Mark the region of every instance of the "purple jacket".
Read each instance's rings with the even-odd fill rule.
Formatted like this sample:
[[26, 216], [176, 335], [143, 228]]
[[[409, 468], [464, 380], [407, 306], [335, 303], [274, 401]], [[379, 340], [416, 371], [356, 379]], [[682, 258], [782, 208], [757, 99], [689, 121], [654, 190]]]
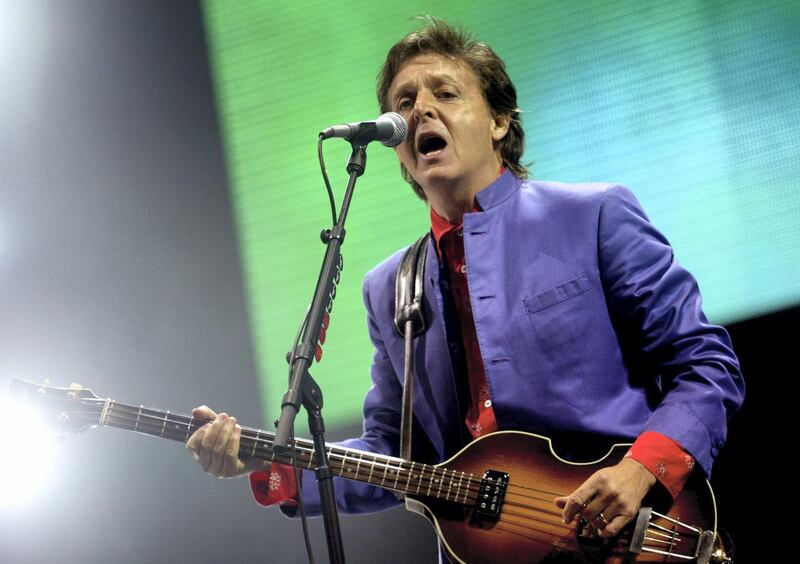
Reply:
[[[726, 330], [707, 321], [696, 280], [676, 262], [667, 239], [651, 225], [634, 196], [624, 187], [605, 184], [573, 185], [521, 180], [507, 172], [476, 196], [483, 212], [464, 214], [463, 230], [472, 312], [499, 429], [517, 429], [548, 435], [583, 433], [632, 439], [648, 429], [671, 437], [692, 454], [707, 475], [726, 437], [727, 420], [743, 400], [744, 382]], [[424, 306], [430, 326], [415, 344], [414, 459], [438, 463], [456, 452], [463, 444], [465, 428], [451, 356], [459, 345], [446, 331], [448, 284], [431, 242], [428, 249]], [[341, 444], [354, 448], [397, 456], [403, 371], [403, 341], [393, 324], [395, 276], [402, 250], [379, 264], [365, 276], [363, 291], [370, 335], [376, 349], [371, 369], [372, 384], [364, 401], [364, 434]], [[340, 508], [346, 512], [375, 511], [398, 503], [394, 495], [379, 488], [337, 479], [335, 487]], [[319, 498], [312, 472], [304, 472], [304, 498], [309, 514], [319, 513]]]

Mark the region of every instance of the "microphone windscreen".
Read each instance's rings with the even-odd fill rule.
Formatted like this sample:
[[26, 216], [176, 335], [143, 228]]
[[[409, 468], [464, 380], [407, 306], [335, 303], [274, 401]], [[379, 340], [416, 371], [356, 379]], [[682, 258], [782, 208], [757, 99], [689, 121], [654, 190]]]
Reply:
[[390, 147], [394, 147], [398, 145], [406, 138], [408, 131], [408, 127], [405, 119], [400, 114], [393, 112], [388, 112], [383, 114], [375, 121], [379, 132], [378, 137], [385, 146]]

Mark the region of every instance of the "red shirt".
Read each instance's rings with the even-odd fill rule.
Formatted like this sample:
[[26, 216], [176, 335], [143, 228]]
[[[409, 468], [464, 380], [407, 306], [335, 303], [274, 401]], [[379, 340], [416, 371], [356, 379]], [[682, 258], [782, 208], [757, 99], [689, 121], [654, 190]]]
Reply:
[[[465, 423], [472, 437], [476, 438], [498, 430], [475, 327], [468, 286], [467, 269], [463, 240], [463, 230], [461, 225], [453, 225], [436, 213], [431, 206], [430, 212], [433, 235], [440, 258], [444, 257], [449, 269], [450, 287], [461, 331], [469, 391], [470, 403], [465, 419]], [[474, 211], [481, 211], [476, 203]]]

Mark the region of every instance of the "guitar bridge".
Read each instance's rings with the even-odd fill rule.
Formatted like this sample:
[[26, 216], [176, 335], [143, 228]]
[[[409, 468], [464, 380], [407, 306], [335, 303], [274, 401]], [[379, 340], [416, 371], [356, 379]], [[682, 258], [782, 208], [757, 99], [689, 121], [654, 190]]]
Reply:
[[477, 516], [494, 520], [498, 518], [500, 513], [508, 483], [509, 477], [507, 473], [491, 470], [486, 470], [481, 480], [479, 492], [475, 507]]
[[[697, 528], [675, 518], [656, 512], [650, 507], [642, 507], [639, 511], [629, 548], [630, 552], [634, 554], [648, 553], [662, 555], [672, 560], [685, 560], [703, 564], [717, 563], [722, 564], [728, 564], [732, 561], [727, 557], [714, 532]], [[661, 524], [656, 523], [657, 519]]]

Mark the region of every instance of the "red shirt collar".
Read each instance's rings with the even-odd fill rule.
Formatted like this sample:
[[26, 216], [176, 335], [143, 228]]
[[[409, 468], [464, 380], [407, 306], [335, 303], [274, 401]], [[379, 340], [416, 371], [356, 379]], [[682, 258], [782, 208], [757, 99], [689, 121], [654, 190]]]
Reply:
[[[458, 224], [454, 224], [439, 215], [431, 205], [430, 210], [430, 215], [432, 231], [437, 251], [439, 251], [441, 238], [447, 233], [461, 227], [463, 221]], [[476, 198], [474, 206], [471, 212], [479, 212], [483, 211]], [[498, 179], [506, 171], [506, 167], [502, 166], [498, 175]]]
[[[450, 222], [446, 219], [442, 217], [435, 211], [433, 207], [430, 207], [430, 214], [432, 233], [438, 250], [442, 238], [444, 235], [461, 227], [463, 222], [456, 224]], [[480, 212], [482, 210], [476, 200], [472, 212]]]

